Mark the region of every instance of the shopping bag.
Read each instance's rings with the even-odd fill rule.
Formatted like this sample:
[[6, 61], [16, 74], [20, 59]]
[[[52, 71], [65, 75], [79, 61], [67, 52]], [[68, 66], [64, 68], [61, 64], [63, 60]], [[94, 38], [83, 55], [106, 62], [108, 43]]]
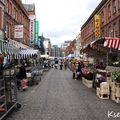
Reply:
[[26, 90], [28, 88], [27, 84], [27, 80], [25, 79], [24, 78], [21, 82], [21, 86], [23, 90]]
[[80, 75], [80, 72], [77, 72], [77, 75]]

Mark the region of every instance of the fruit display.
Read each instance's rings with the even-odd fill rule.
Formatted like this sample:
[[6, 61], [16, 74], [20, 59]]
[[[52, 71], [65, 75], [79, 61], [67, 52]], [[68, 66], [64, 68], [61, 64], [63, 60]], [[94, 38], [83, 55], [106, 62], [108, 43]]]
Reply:
[[89, 80], [93, 80], [93, 72], [88, 68], [82, 68], [82, 73], [83, 77]]
[[114, 80], [119, 83], [120, 83], [120, 71], [116, 71], [112, 73], [112, 80]]

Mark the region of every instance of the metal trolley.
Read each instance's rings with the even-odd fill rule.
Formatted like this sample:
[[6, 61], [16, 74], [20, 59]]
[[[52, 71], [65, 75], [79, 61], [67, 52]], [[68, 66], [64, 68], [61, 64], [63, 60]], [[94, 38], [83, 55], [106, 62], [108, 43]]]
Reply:
[[0, 120], [1, 120], [6, 117], [6, 116], [9, 112], [15, 108], [19, 108], [22, 106], [20, 105], [22, 104], [18, 103], [17, 96], [17, 89], [16, 82], [16, 78], [14, 74], [14, 69], [10, 69], [8, 70], [4, 70], [3, 74], [4, 75], [0, 77]]

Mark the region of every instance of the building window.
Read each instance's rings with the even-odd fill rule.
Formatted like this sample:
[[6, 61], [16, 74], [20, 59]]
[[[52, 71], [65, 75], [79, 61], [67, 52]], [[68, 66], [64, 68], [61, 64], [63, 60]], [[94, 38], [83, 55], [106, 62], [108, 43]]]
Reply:
[[12, 14], [12, 4], [10, 2], [9, 13], [11, 16]]
[[101, 22], [104, 23], [104, 12], [102, 10], [101, 17]]
[[16, 9], [15, 16], [16, 21], [18, 17], [18, 11]]
[[9, 1], [7, 0], [6, 5], [7, 9], [6, 10], [8, 14], [9, 11]]
[[24, 15], [22, 18], [22, 23], [24, 26]]
[[120, 9], [120, 0], [118, 0], [118, 9]]
[[0, 31], [2, 28], [2, 8], [0, 6]]
[[22, 13], [20, 11], [20, 24], [22, 21]]
[[114, 0], [113, 3], [113, 14], [116, 13], [116, 0]]
[[113, 37], [116, 37], [117, 35], [117, 30], [116, 23], [114, 23], [113, 26]]
[[94, 23], [92, 21], [92, 33], [94, 30]]
[[120, 19], [119, 21], [119, 38], [120, 36]]
[[104, 37], [104, 30], [102, 30], [102, 37]]
[[112, 34], [111, 27], [112, 26], [109, 26], [108, 29], [108, 37], [111, 37], [111, 32]]
[[9, 38], [13, 37], [12, 36], [12, 26], [13, 25], [9, 24]]
[[15, 7], [13, 13], [13, 17], [15, 20]]
[[111, 16], [111, 7], [109, 3], [108, 8], [108, 18], [112, 17]]
[[8, 21], [6, 24], [6, 37], [7, 39], [9, 35], [7, 34], [9, 34], [8, 31]]

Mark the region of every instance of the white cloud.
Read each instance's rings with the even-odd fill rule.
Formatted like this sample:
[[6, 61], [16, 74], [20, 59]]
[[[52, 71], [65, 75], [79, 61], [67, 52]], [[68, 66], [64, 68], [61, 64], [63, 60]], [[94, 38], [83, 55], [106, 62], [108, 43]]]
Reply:
[[92, 12], [97, 6], [101, 1], [102, 0], [98, 0], [92, 1], [94, 0], [60, 0], [23, 0], [23, 2], [30, 3], [35, 3], [36, 11], [36, 16], [40, 23], [40, 29], [39, 27], [40, 34], [44, 33], [44, 36], [50, 38], [52, 43], [55, 44], [61, 44], [63, 41], [68, 40], [73, 40], [77, 35], [80, 31], [80, 28], [88, 18], [89, 16]]

